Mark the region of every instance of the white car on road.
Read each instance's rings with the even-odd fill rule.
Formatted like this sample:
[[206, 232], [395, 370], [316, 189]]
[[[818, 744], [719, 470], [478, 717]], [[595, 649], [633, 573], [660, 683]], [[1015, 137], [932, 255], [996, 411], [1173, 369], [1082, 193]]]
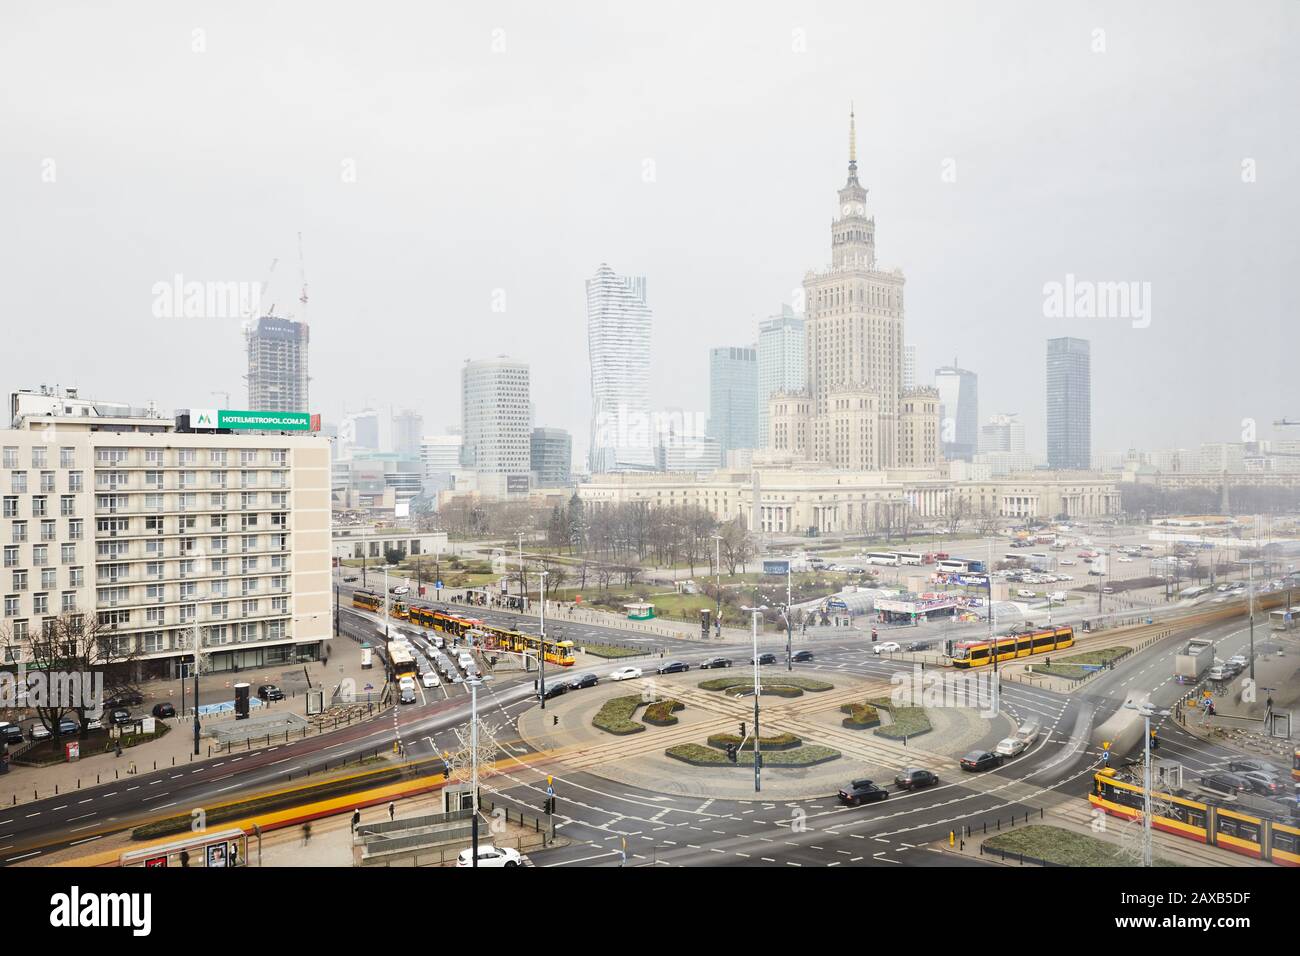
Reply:
[[897, 642], [891, 641], [887, 641], [873, 645], [873, 652], [878, 655], [882, 653], [895, 653], [901, 651], [901, 645]]
[[1037, 593], [1031, 590], [1021, 588], [1017, 593], [1020, 598], [1035, 598]]
[[1001, 755], [1006, 756], [1016, 756], [1025, 750], [1028, 745], [1028, 742], [1017, 737], [1008, 737], [999, 742], [996, 747], [996, 752]]
[[613, 671], [609, 676], [609, 680], [620, 681], [642, 677], [642, 670], [636, 667], [628, 666]]
[[[517, 867], [522, 865], [522, 856], [518, 851], [510, 848], [497, 848], [492, 844], [478, 846], [478, 867]], [[473, 867], [473, 848], [468, 848], [458, 853], [456, 867]]]
[[425, 688], [434, 688], [440, 685], [437, 676], [431, 671], [426, 671], [422, 676], [422, 683]]

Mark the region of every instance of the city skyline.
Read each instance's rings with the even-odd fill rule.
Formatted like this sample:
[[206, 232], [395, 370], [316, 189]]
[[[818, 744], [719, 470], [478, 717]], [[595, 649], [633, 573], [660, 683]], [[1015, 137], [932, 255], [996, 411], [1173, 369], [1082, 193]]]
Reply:
[[[1021, 409], [1031, 450], [1045, 453], [1045, 417], [1017, 395], [1042, 393], [1041, 347], [1058, 334], [1090, 338], [1098, 370], [1095, 448], [1185, 446], [1232, 437], [1249, 418], [1267, 440], [1274, 419], [1290, 415], [1281, 356], [1263, 353], [1264, 375], [1211, 367], [1212, 356], [1189, 351], [1178, 375], [1159, 360], [1181, 345], [1207, 340], [1228, 304], [1263, 340], [1284, 334], [1280, 296], [1269, 282], [1295, 254], [1282, 229], [1281, 161], [1294, 135], [1253, 91], [1277, 70], [1277, 41], [1206, 7], [1205, 31], [1165, 19], [1156, 8], [1109, 13], [1110, 48], [1092, 53], [1087, 30], [1071, 54], [1047, 59], [1029, 43], [1037, 11], [1023, 5], [1029, 23], [1006, 37], [1023, 81], [1006, 109], [993, 106], [1005, 78], [958, 47], [936, 75], [963, 75], [960, 88], [929, 80], [873, 98], [903, 54], [887, 50], [871, 68], [852, 66], [828, 18], [806, 18], [807, 52], [788, 52], [790, 23], [770, 8], [748, 8], [744, 23], [713, 12], [694, 22], [697, 33], [723, 45], [739, 83], [718, 80], [689, 58], [682, 78], [656, 94], [670, 104], [701, 83], [713, 91], [688, 120], [666, 120], [657, 102], [625, 95], [634, 73], [650, 68], [652, 49], [631, 39], [610, 47], [620, 60], [606, 89], [575, 97], [559, 78], [543, 79], [537, 94], [571, 104], [572, 115], [540, 108], [522, 120], [514, 94], [539, 58], [584, 48], [581, 30], [565, 39], [538, 14], [520, 13], [504, 53], [491, 53], [491, 25], [469, 15], [436, 21], [459, 40], [450, 62], [487, 83], [451, 117], [456, 141], [501, 140], [501, 161], [476, 154], [473, 164], [417, 138], [409, 164], [349, 135], [325, 132], [350, 100], [317, 102], [310, 83], [331, 87], [332, 15], [288, 53], [294, 71], [243, 79], [246, 61], [276, 61], [238, 10], [213, 13], [206, 53], [190, 50], [192, 25], [161, 7], [156, 21], [130, 35], [125, 63], [88, 101], [150, 95], [179, 125], [179, 136], [130, 123], [92, 149], [63, 138], [47, 117], [68, 115], [74, 91], [55, 69], [73, 58], [94, 68], [109, 48], [88, 39], [122, 32], [105, 13], [86, 12], [94, 28], [54, 49], [38, 42], [11, 49], [6, 71], [48, 77], [23, 115], [6, 115], [14, 140], [29, 146], [3, 159], [13, 202], [23, 241], [0, 240], [17, 275], [12, 304], [19, 315], [56, 312], [95, 357], [71, 355], [37, 365], [22, 347], [0, 357], [0, 377], [16, 387], [42, 381], [76, 382], [92, 394], [115, 392], [108, 368], [124, 359], [151, 370], [144, 397], [168, 408], [208, 404], [212, 390], [242, 393], [237, 319], [154, 318], [152, 287], [178, 274], [197, 281], [262, 281], [278, 256], [268, 293], [279, 314], [296, 312], [295, 233], [303, 231], [312, 297], [313, 403], [329, 420], [374, 399], [420, 411], [428, 422], [456, 421], [456, 368], [466, 358], [509, 350], [530, 360], [541, 378], [561, 379], [584, 338], [580, 282], [600, 260], [649, 279], [656, 296], [651, 405], [707, 409], [707, 384], [671, 343], [752, 340], [754, 327], [799, 286], [803, 270], [825, 264], [816, 208], [831, 213], [822, 185], [839, 170], [846, 101], [857, 99], [864, 181], [889, 233], [890, 258], [907, 272], [920, 369], [956, 352], [980, 375], [984, 402]], [[1154, 305], [1149, 328], [1121, 319], [1045, 318], [1043, 286], [1073, 276], [1090, 281], [1151, 281]], [[539, 392], [538, 422], [569, 429], [583, 461], [591, 398], [576, 386]], [[1034, 78], [1056, 75], [1081, 90], [1049, 146], [1020, 132], [1026, 122], [1052, 121]], [[193, 155], [192, 172], [219, 186], [187, 212], [218, 228], [190, 231], [164, 199], [191, 183], [161, 158]], [[251, 133], [268, 134], [288, 117], [271, 105], [279, 98], [313, 107], [297, 146], [271, 133], [256, 165], [238, 160]], [[106, 222], [124, 224], [143, 241], [121, 247], [100, 224], [67, 230], [90, 189]], [[386, 87], [376, 145], [392, 144], [394, 124], [416, 109], [408, 91]], [[552, 222], [539, 180], [569, 209], [564, 248], [545, 242], [528, 221]], [[1126, 141], [1133, 185], [1093, 174], [1115, 136]], [[390, 55], [409, 67], [410, 89], [425, 90], [440, 77], [400, 41]], [[1212, 63], [1187, 96], [1163, 96], [1186, 57]], [[599, 146], [577, 161], [565, 141], [582, 123], [606, 130]], [[1113, 89], [1137, 75], [1143, 91], [1123, 114], [1112, 109]], [[922, 28], [913, 13], [891, 11], [886, 26], [907, 42]], [[1136, 239], [1154, 219], [1168, 231], [1158, 254]], [[236, 125], [203, 90], [214, 81], [227, 91]], [[1233, 408], [1187, 384], [1214, 376]], [[583, 180], [609, 183], [609, 202], [583, 199]], [[386, 328], [381, 348], [358, 350], [353, 345], [370, 328]], [[425, 170], [430, 156], [456, 191], [431, 188]], [[715, 281], [701, 284], [690, 262], [707, 251]], [[413, 216], [445, 225], [441, 234], [415, 239]], [[1237, 124], [1220, 136], [1214, 107], [1230, 103]], [[1184, 277], [1219, 270], [1224, 261], [1237, 264], [1210, 286]], [[733, 163], [736, 142], [758, 140], [767, 147]], [[120, 139], [159, 159], [129, 164]], [[952, 28], [987, 29], [953, 7]], [[176, 342], [189, 349], [184, 366], [163, 360]], [[169, 69], [169, 89], [147, 93], [159, 68]], [[836, 18], [851, 26], [870, 15], [845, 7]], [[669, 25], [686, 12], [670, 6], [654, 17]], [[1179, 204], [1165, 208], [1166, 183], [1178, 183]], [[117, 329], [131, 329], [132, 351], [122, 352]], [[747, 39], [768, 50], [757, 60], [744, 52]], [[1260, 171], [1253, 182], [1241, 179], [1246, 158]], [[1142, 57], [1120, 37], [1143, 36]], [[40, 26], [50, 15], [32, 10], [24, 19]], [[1123, 355], [1143, 357], [1136, 377]], [[771, 77], [752, 95], [760, 67]], [[764, 202], [735, 204], [732, 191]], [[689, 44], [670, 30], [664, 44]], [[93, 130], [99, 122], [72, 109]]]

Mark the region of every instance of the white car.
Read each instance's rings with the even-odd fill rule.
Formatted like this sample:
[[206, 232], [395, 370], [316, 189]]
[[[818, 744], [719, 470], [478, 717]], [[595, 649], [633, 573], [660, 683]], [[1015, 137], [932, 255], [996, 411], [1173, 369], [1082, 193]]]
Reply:
[[1133, 559], [1127, 556], [1119, 556], [1116, 560], [1121, 563], [1132, 563]]
[[635, 667], [627, 666], [613, 671], [609, 676], [609, 680], [618, 681], [642, 677], [642, 669]]
[[431, 671], [426, 671], [422, 676], [422, 683], [425, 688], [434, 688], [440, 685], [437, 676]]
[[1027, 742], [1016, 737], [1009, 737], [1000, 741], [995, 748], [997, 753], [1004, 756], [1016, 756], [1025, 750], [1028, 745]]
[[1021, 588], [1017, 593], [1020, 598], [1035, 598], [1037, 593], [1031, 590]]
[[1057, 603], [1064, 603], [1067, 599], [1067, 592], [1058, 590], [1050, 593], [1048, 596], [1051, 601]]
[[879, 643], [873, 645], [873, 652], [877, 655], [884, 653], [896, 653], [902, 650], [901, 646], [898, 642], [890, 641]]
[[410, 592], [410, 588], [407, 586], [395, 586], [389, 589], [391, 594], [398, 595], [403, 595]]
[[37, 720], [30, 728], [28, 732], [29, 739], [34, 741], [47, 739], [51, 737], [51, 731], [42, 723]]
[[[517, 867], [522, 865], [522, 856], [518, 851], [510, 848], [497, 848], [492, 844], [478, 846], [478, 867]], [[474, 863], [472, 847], [459, 852], [457, 859], [456, 867], [472, 867]]]
[[1065, 558], [1059, 560], [1060, 565], [1071, 566], [1076, 564], [1076, 560]]

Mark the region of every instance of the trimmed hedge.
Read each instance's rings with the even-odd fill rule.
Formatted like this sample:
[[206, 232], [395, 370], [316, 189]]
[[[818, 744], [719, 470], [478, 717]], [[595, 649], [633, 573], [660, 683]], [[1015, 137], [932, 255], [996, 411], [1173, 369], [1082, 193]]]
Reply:
[[[778, 686], [814, 692], [829, 691], [835, 686], [824, 681], [794, 676], [781, 676], [768, 679], [760, 676], [760, 684], [764, 693], [768, 692], [768, 688]], [[714, 678], [700, 682], [698, 686], [702, 689], [710, 691], [724, 691], [737, 687], [743, 687], [746, 692], [752, 692], [753, 680], [749, 675], [738, 677], [724, 677]]]
[[911, 738], [928, 732], [933, 729], [924, 708], [909, 706], [896, 706], [887, 698], [875, 698], [867, 703], [885, 711], [891, 715], [892, 721], [890, 725], [876, 729], [874, 734], [890, 739]]
[[842, 726], [849, 729], [867, 729], [880, 725], [880, 718], [877, 708], [870, 703], [850, 704], [841, 705], [840, 712], [850, 715], [842, 720]]
[[[787, 698], [797, 698], [802, 696], [804, 692], [802, 688], [781, 684], [774, 684], [764, 683], [760, 685], [761, 691], [761, 696], [771, 696]], [[725, 689], [722, 693], [727, 696], [738, 698], [752, 695], [752, 683]]]
[[[803, 745], [802, 739], [794, 734], [783, 733], [773, 736], [760, 738], [761, 749], [765, 752], [772, 750], [777, 751], [794, 749]], [[734, 734], [713, 734], [706, 739], [708, 746], [724, 750], [731, 745], [741, 745], [743, 739]], [[746, 751], [754, 749], [753, 737], [748, 737], [741, 749]]]
[[674, 699], [667, 699], [654, 702], [647, 706], [642, 716], [642, 720], [646, 723], [658, 726], [668, 726], [678, 723], [678, 719], [674, 716], [675, 712], [684, 709], [684, 704]]
[[642, 701], [641, 696], [634, 695], [629, 696], [610, 698], [592, 718], [592, 724], [597, 728], [616, 735], [628, 735], [644, 731], [646, 726], [633, 720], [632, 716]]
[[[723, 767], [753, 767], [753, 750], [747, 750], [738, 754], [737, 764], [732, 764], [724, 752], [709, 747], [696, 744], [684, 744], [666, 748], [665, 755], [693, 766], [710, 768]], [[806, 768], [837, 759], [842, 755], [837, 751], [821, 745], [805, 745], [795, 749], [772, 752], [763, 751], [763, 763], [764, 767]]]
[[646, 654], [646, 650], [642, 648], [628, 647], [606, 644], [586, 644], [580, 649], [584, 653], [607, 659], [642, 656]]

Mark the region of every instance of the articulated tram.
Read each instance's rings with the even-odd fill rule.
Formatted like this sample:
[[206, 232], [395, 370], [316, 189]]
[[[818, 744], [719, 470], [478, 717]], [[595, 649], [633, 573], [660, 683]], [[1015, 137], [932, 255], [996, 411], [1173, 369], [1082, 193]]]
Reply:
[[[1205, 800], [1153, 792], [1152, 827], [1185, 838], [1283, 866], [1300, 866], [1300, 821], [1285, 822], [1260, 816]], [[1142, 820], [1144, 810], [1143, 787], [1117, 778], [1115, 769], [1106, 768], [1094, 776], [1094, 789], [1088, 799], [1092, 805], [1111, 815], [1131, 820]]]
[[[384, 608], [384, 595], [368, 590], [358, 590], [353, 593], [353, 606], [376, 613], [382, 613]], [[390, 597], [388, 604], [390, 618], [407, 619], [409, 611], [407, 603]]]
[[997, 637], [992, 640], [961, 641], [955, 644], [952, 652], [953, 666], [961, 670], [991, 664], [995, 656], [998, 663], [1069, 648], [1074, 645], [1074, 632], [1071, 626], [1057, 626], [1026, 631]]
[[409, 609], [408, 622], [461, 637], [472, 631], [487, 649], [498, 649], [519, 653], [523, 652], [543, 656], [547, 663], [562, 666], [571, 666], [576, 662], [573, 655], [574, 643], [569, 640], [558, 640], [548, 637], [544, 639], [537, 636], [486, 623], [476, 618], [454, 614], [428, 607], [414, 606]]

